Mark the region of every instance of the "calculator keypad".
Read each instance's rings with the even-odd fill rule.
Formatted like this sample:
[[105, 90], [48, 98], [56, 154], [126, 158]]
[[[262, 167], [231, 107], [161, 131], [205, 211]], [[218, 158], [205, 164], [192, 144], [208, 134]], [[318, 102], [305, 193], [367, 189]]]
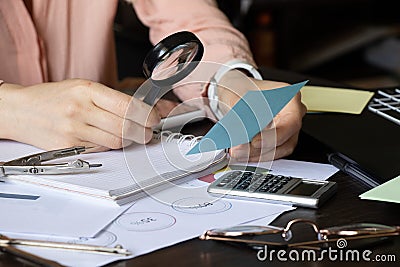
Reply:
[[269, 174], [265, 174], [243, 171], [234, 171], [228, 173], [224, 175], [219, 179], [219, 183], [215, 186], [226, 189], [242, 191], [246, 191], [252, 193], [256, 192], [269, 193], [279, 193], [280, 190], [291, 181], [299, 178], [294, 178], [286, 176]]

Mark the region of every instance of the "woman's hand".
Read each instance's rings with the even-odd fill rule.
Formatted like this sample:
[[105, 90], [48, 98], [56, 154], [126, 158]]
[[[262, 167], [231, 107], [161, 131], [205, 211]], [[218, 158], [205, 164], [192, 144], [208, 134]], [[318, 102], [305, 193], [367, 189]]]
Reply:
[[[272, 123], [255, 136], [250, 143], [237, 146], [230, 149], [230, 156], [239, 161], [266, 161], [284, 157], [292, 153], [297, 144], [299, 132], [302, 124], [302, 119], [306, 112], [306, 108], [301, 102], [301, 96], [299, 92], [275, 117]], [[235, 71], [227, 74], [221, 81], [223, 88], [219, 94], [219, 98], [221, 102], [226, 104], [226, 107], [231, 107], [249, 90], [264, 90], [278, 88], [289, 85], [281, 82], [253, 79], [249, 78], [243, 81], [244, 75]]]
[[0, 137], [30, 144], [46, 150], [62, 148], [80, 145], [96, 147], [96, 151], [121, 148], [123, 144], [122, 135], [124, 129], [124, 138], [139, 143], [146, 143], [152, 139], [152, 127], [160, 123], [160, 118], [156, 110], [141, 101], [103, 85], [87, 80], [73, 79], [59, 82], [45, 83], [27, 87], [19, 87], [3, 84], [0, 91], [0, 121], [3, 128], [0, 132]]

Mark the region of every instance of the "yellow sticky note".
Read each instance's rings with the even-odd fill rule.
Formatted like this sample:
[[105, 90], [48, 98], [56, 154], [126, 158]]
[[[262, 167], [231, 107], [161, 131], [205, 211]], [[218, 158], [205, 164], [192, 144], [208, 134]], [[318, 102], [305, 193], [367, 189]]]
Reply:
[[361, 199], [365, 199], [381, 201], [385, 201], [389, 202], [400, 203], [400, 176], [398, 177], [393, 179], [364, 193], [359, 196]]
[[329, 87], [309, 86], [304, 86], [301, 90], [302, 97], [302, 101], [310, 112], [335, 112], [355, 114], [360, 114], [364, 108], [370, 100], [374, 93], [372, 92], [359, 90], [336, 88]]

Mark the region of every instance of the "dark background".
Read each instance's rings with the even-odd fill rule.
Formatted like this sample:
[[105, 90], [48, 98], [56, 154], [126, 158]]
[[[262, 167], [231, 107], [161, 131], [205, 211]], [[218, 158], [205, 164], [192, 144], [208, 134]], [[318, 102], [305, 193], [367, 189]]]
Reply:
[[[337, 82], [348, 86], [369, 89], [394, 86], [398, 85], [400, 80], [400, 17], [400, 1], [386, 0], [218, 0], [219, 8], [224, 11], [234, 25], [246, 35], [248, 39], [258, 65], [296, 72]], [[148, 40], [148, 30], [137, 18], [130, 4], [121, 0], [115, 21], [115, 35], [119, 67], [119, 79], [129, 76], [142, 76], [141, 65], [145, 56], [151, 45]], [[384, 47], [389, 42], [393, 45]]]

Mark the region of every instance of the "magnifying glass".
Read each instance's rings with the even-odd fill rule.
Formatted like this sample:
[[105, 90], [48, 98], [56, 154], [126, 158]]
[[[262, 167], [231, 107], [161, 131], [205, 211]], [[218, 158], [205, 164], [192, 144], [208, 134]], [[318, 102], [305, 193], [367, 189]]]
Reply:
[[165, 93], [169, 90], [171, 86], [183, 79], [194, 70], [200, 61], [204, 52], [204, 48], [201, 42], [192, 32], [182, 31], [173, 34], [167, 37], [154, 46], [152, 50], [146, 55], [143, 65], [143, 70], [145, 75], [148, 80], [143, 100], [147, 105], [152, 105]]

